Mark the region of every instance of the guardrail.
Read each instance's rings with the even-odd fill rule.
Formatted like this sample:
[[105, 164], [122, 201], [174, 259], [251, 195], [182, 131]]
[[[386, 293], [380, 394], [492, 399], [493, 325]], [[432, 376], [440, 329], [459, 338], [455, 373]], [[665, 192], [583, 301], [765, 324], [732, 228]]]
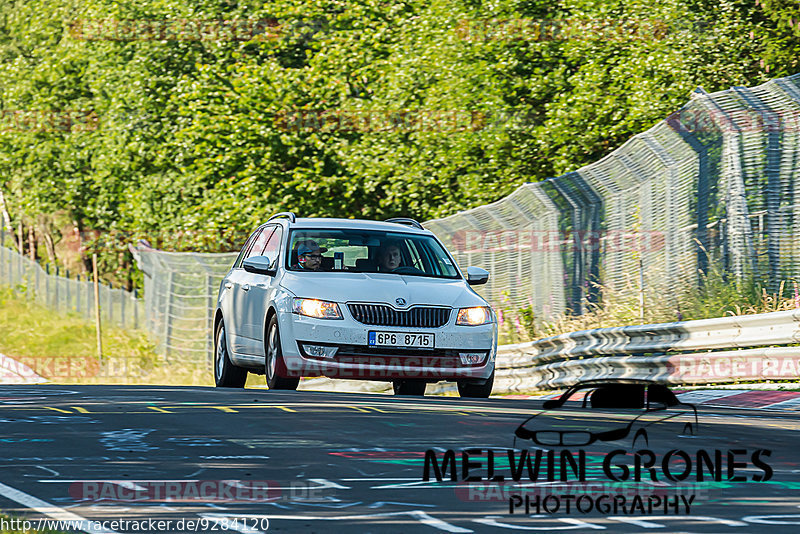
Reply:
[[667, 384], [700, 384], [763, 380], [790, 380], [800, 377], [800, 346], [790, 346], [800, 343], [800, 309], [786, 311], [681, 322], [594, 329], [559, 335], [526, 343], [499, 346], [497, 354], [495, 392], [516, 392], [567, 387], [582, 380], [610, 378], [648, 379]]

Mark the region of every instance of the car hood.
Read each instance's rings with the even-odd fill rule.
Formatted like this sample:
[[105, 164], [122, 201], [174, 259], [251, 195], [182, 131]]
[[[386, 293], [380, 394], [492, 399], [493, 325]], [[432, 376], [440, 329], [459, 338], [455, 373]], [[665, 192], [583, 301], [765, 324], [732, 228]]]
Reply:
[[485, 306], [486, 302], [471, 289], [463, 279], [454, 280], [430, 278], [383, 273], [328, 273], [324, 272], [298, 273], [286, 272], [281, 281], [281, 285], [296, 296], [346, 303], [353, 302], [385, 303], [394, 307], [399, 307], [395, 300], [402, 297], [406, 302], [406, 306], [421, 305], [433, 305], [457, 307]]

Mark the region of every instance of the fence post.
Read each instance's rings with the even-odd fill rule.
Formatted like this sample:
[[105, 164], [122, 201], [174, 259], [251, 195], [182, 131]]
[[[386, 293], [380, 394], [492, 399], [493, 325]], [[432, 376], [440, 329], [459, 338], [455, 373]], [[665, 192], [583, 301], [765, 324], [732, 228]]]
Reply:
[[99, 282], [97, 266], [97, 254], [93, 253], [92, 259], [93, 267], [94, 296], [95, 298], [95, 313], [96, 327], [97, 347], [98, 357], [102, 363], [102, 352], [101, 329], [100, 309], [99, 292]]
[[213, 344], [214, 334], [213, 330], [214, 326], [215, 302], [213, 279], [211, 273], [207, 272], [206, 275], [206, 284], [208, 299], [208, 322], [206, 330], [206, 335], [208, 354], [208, 360], [211, 365], [213, 365]]
[[168, 274], [168, 281], [165, 293], [166, 304], [165, 317], [165, 333], [164, 337], [165, 353], [167, 360], [169, 360], [170, 352], [170, 342], [172, 327], [172, 314], [173, 292], [173, 285], [174, 271], [170, 270]]
[[39, 289], [40, 283], [40, 274], [41, 266], [37, 264], [34, 269], [35, 269], [34, 280], [34, 300], [41, 300], [41, 293]]
[[76, 311], [79, 315], [81, 312], [81, 288], [82, 286], [80, 277], [80, 273], [76, 273]]
[[93, 298], [93, 287], [91, 286], [90, 275], [88, 272], [86, 275], [86, 307], [85, 316], [90, 320], [94, 303]]
[[70, 274], [69, 269], [65, 269], [65, 276], [66, 280], [65, 289], [66, 295], [65, 297], [66, 311], [72, 311], [71, 299], [70, 284]]
[[133, 293], [133, 300], [134, 320], [134, 329], [138, 329], [138, 290], [134, 288]]
[[121, 300], [120, 299], [121, 307], [121, 325], [123, 329], [127, 326], [126, 315], [126, 308], [125, 303], [127, 299], [128, 295], [127, 291], [123, 290]]
[[111, 282], [109, 282], [108, 287], [108, 298], [107, 298], [108, 316], [107, 318], [110, 325], [113, 321], [113, 286]]
[[50, 264], [48, 263], [45, 267], [45, 274], [46, 272], [45, 281], [45, 298], [44, 300], [45, 306], [49, 307], [50, 305]]
[[57, 264], [55, 267], [55, 285], [54, 298], [55, 302], [54, 309], [59, 310], [60, 308], [59, 281], [60, 270]]

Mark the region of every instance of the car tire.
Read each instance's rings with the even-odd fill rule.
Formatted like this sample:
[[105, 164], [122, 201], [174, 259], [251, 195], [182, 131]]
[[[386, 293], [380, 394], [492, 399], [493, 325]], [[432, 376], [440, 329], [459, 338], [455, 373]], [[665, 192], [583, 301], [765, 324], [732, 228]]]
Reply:
[[227, 345], [227, 338], [223, 321], [220, 321], [217, 327], [215, 335], [214, 368], [215, 387], [223, 387], [240, 388], [244, 387], [247, 377], [247, 370], [236, 366], [231, 362]]
[[482, 383], [477, 384], [475, 383], [471, 383], [465, 380], [461, 381], [457, 381], [457, 384], [460, 397], [471, 398], [488, 398], [492, 392], [494, 381], [494, 370], [489, 378]]
[[401, 380], [397, 379], [392, 381], [393, 389], [395, 395], [424, 396], [427, 383], [419, 380]]
[[266, 382], [269, 389], [282, 390], [296, 390], [299, 383], [299, 377], [292, 378], [287, 376], [287, 369], [282, 354], [277, 315], [273, 315], [270, 320], [267, 330], [267, 336], [265, 350], [265, 370]]

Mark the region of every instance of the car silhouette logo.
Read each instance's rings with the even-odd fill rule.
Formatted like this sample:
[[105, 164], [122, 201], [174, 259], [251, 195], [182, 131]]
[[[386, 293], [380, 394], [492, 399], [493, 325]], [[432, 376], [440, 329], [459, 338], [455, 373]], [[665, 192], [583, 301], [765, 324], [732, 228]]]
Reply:
[[406, 304], [406, 300], [402, 298], [397, 298], [395, 302], [396, 302], [397, 305], [401, 306], [405, 306]]
[[649, 434], [664, 429], [668, 435], [677, 437], [698, 434], [698, 415], [694, 405], [679, 401], [673, 392], [666, 386], [646, 380], [624, 379], [585, 380], [570, 387], [558, 398], [545, 401], [541, 410], [528, 417], [515, 431], [515, 448], [517, 438], [533, 441], [536, 445], [566, 447], [587, 446], [598, 441], [605, 442], [623, 440], [631, 436], [633, 446], [640, 437], [649, 446]]

